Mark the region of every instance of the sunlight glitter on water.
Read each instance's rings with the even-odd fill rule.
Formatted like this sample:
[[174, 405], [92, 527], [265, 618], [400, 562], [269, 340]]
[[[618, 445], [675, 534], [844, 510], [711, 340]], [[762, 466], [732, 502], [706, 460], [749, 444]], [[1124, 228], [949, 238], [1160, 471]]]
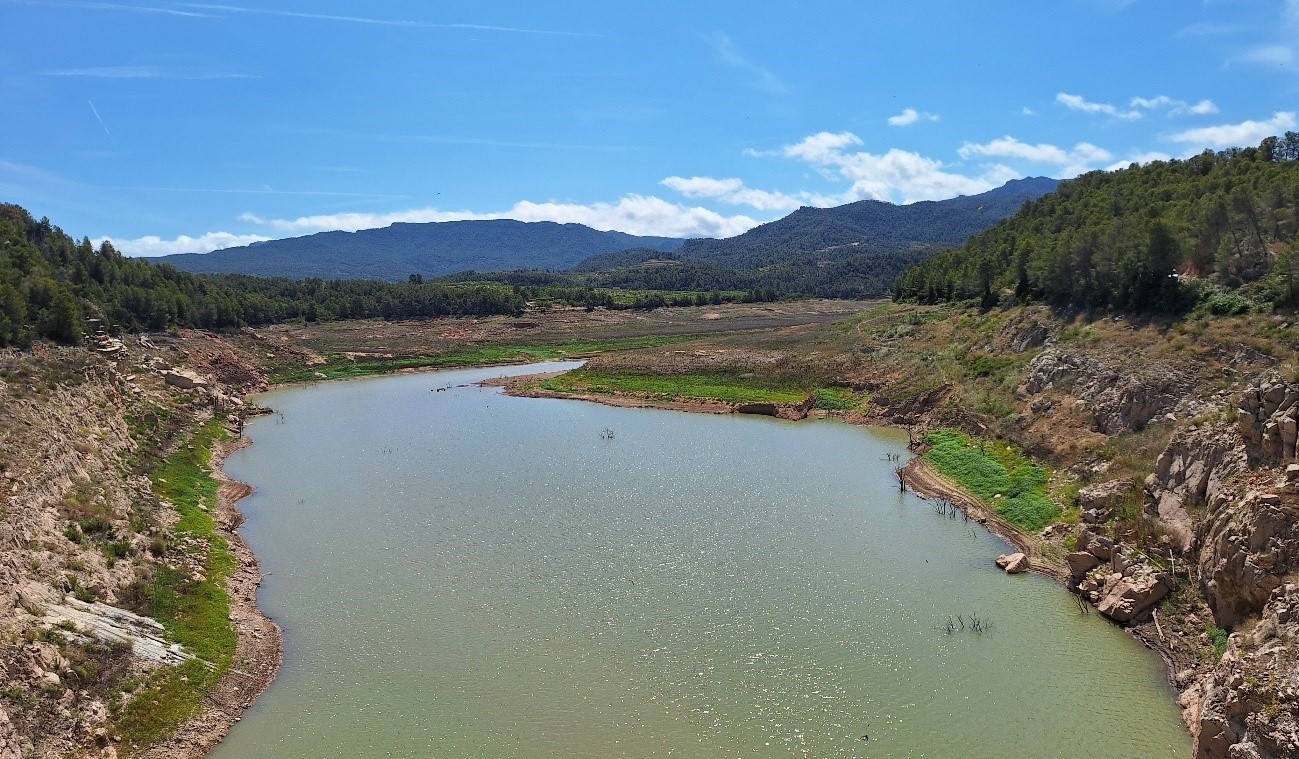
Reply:
[[[286, 663], [279, 679], [213, 756], [217, 757], [398, 756], [499, 757], [784, 757], [1053, 756], [1072, 740], [1103, 756], [1175, 757], [1190, 751], [1157, 659], [1095, 615], [1081, 616], [1069, 596], [1042, 578], [1003, 576], [990, 563], [1005, 544], [900, 492], [883, 454], [902, 451], [905, 435], [844, 425], [611, 408], [582, 402], [510, 398], [480, 387], [431, 394], [429, 388], [500, 374], [498, 369], [336, 383], [268, 394], [260, 401], [283, 413], [283, 425], [259, 419], [248, 428], [257, 445], [231, 458], [227, 471], [259, 488], [247, 502], [245, 534], [268, 574], [260, 602], [286, 629]], [[995, 623], [989, 634], [946, 635], [941, 628], [946, 616], [973, 612]]]

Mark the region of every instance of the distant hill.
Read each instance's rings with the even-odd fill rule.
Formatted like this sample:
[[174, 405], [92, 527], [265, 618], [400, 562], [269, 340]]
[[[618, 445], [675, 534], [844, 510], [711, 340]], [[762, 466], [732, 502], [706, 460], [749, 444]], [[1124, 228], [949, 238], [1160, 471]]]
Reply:
[[412, 273], [433, 277], [466, 270], [491, 271], [526, 268], [566, 269], [589, 257], [637, 247], [669, 252], [677, 250], [683, 241], [676, 238], [637, 236], [613, 231], [599, 231], [583, 225], [507, 220], [477, 220], [422, 223], [397, 223], [385, 228], [345, 232], [337, 231], [263, 242], [201, 254], [168, 255], [155, 260], [193, 273], [226, 273], [297, 278], [405, 280]]
[[1005, 299], [1035, 300], [1070, 308], [1176, 312], [1202, 304], [1213, 313], [1239, 312], [1253, 308], [1299, 307], [1299, 133], [1287, 132], [1283, 138], [1269, 137], [1257, 147], [1203, 153], [1184, 160], [1159, 161], [1114, 172], [1093, 171], [1061, 185], [1056, 192], [1027, 204], [1004, 223], [972, 237], [962, 248], [937, 255], [906, 272], [898, 281], [895, 292], [897, 298], [927, 302], [981, 298], [986, 306]]
[[1024, 203], [1054, 191], [1060, 180], [1041, 177], [1012, 181], [999, 188], [978, 195], [900, 205], [877, 201], [862, 201], [831, 208], [801, 208], [788, 216], [728, 239], [688, 239], [673, 255], [647, 250], [630, 250], [591, 257], [569, 270], [593, 285], [633, 288], [684, 290], [715, 289], [771, 289], [785, 294], [827, 297], [872, 297], [889, 293], [894, 281], [904, 270], [944, 249], [955, 247], [1016, 213]]
[[936, 246], [955, 246], [1017, 212], [1024, 202], [1054, 191], [1060, 180], [1040, 177], [1011, 181], [1001, 187], [978, 195], [900, 205], [869, 199], [831, 208], [801, 208], [785, 217], [731, 238], [687, 240], [678, 252], [678, 258], [705, 260], [733, 269], [758, 268], [811, 254], [822, 253], [824, 260], [838, 261], [864, 254], [900, 252]]

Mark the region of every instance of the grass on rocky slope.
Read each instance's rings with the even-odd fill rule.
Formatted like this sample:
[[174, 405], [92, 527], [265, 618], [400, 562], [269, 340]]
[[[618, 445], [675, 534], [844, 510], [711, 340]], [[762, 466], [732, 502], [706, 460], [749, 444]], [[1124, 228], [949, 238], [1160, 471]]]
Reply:
[[187, 445], [182, 445], [151, 474], [156, 494], [177, 508], [181, 520], [172, 528], [174, 547], [168, 551], [184, 551], [202, 562], [201, 580], [184, 569], [159, 566], [145, 594], [151, 615], [165, 626], [168, 636], [198, 658], [182, 666], [157, 670], [117, 715], [125, 749], [142, 748], [163, 738], [199, 709], [205, 693], [215, 686], [230, 667], [238, 637], [229, 620], [230, 602], [224, 585], [237, 563], [213, 518], [218, 484], [211, 476], [210, 458], [213, 444], [227, 435], [220, 419], [212, 419], [199, 429]]
[[932, 446], [924, 457], [942, 473], [992, 506], [999, 515], [1010, 522], [1028, 530], [1036, 531], [1057, 520], [1062, 512], [1047, 496], [1049, 472], [1046, 468], [1035, 465], [1009, 446], [994, 442], [979, 443], [963, 433], [953, 430], [940, 430], [929, 434], [925, 440]]

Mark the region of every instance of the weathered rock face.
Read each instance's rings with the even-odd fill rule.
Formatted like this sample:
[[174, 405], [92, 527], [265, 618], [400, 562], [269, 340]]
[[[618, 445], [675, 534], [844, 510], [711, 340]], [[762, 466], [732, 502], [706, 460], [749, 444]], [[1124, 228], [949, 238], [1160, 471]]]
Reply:
[[1238, 438], [1226, 424], [1202, 427], [1192, 427], [1179, 430], [1157, 460], [1155, 470], [1144, 482], [1145, 490], [1157, 514], [1166, 527], [1177, 548], [1183, 551], [1189, 550], [1194, 539], [1194, 531], [1188, 508], [1204, 505], [1211, 510], [1223, 508], [1235, 494], [1228, 485], [1246, 468], [1246, 461]]
[[1078, 497], [1085, 521], [1093, 523], [1098, 523], [1106, 521], [1112, 516], [1116, 503], [1133, 489], [1135, 483], [1129, 479], [1118, 479], [1096, 484], [1083, 488], [1079, 492]]
[[1030, 361], [1022, 390], [1025, 395], [1035, 395], [1052, 388], [1066, 390], [1090, 409], [1095, 430], [1108, 435], [1140, 430], [1156, 417], [1173, 411], [1187, 394], [1192, 381], [1185, 374], [1171, 369], [1158, 370], [1148, 368], [1139, 373], [1122, 371], [1117, 367], [1094, 357], [1064, 354], [1049, 348]]
[[1299, 385], [1272, 379], [1248, 390], [1241, 397], [1237, 413], [1237, 425], [1251, 465], [1272, 465], [1296, 462], [1296, 446], [1299, 436]]
[[1194, 756], [1198, 759], [1257, 757], [1261, 759], [1286, 759], [1299, 756], [1299, 653], [1299, 586], [1289, 584], [1276, 589], [1270, 597], [1259, 622], [1247, 633], [1235, 633], [1230, 637], [1228, 650], [1213, 672], [1187, 691], [1181, 699], [1187, 708], [1186, 720], [1196, 738]]
[[1066, 555], [1065, 560], [1069, 566], [1071, 575], [1076, 580], [1083, 578], [1086, 574], [1099, 565], [1099, 560], [1092, 554], [1082, 551], [1076, 551]]
[[1282, 585], [1287, 574], [1299, 570], [1299, 503], [1292, 492], [1276, 493], [1252, 491], [1243, 498], [1230, 500], [1210, 509], [1208, 517], [1201, 526], [1202, 544], [1199, 566], [1207, 600], [1220, 626], [1231, 629], [1248, 617], [1261, 612], [1272, 592]]

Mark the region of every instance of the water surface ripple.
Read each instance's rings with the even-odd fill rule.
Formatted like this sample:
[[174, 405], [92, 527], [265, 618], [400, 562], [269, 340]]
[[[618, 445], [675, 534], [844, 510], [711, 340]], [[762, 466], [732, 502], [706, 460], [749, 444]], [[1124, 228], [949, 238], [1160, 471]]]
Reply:
[[[573, 401], [510, 398], [466, 383], [523, 369], [496, 368], [349, 381], [271, 392], [259, 400], [277, 411], [247, 426], [256, 444], [230, 458], [226, 469], [258, 490], [244, 503], [246, 536], [268, 574], [259, 602], [285, 629], [285, 664], [277, 680], [213, 755], [217, 759], [356, 757], [698, 758], [753, 757], [1059, 757], [1084, 749], [1089, 756], [1158, 758], [1190, 754], [1157, 658], [1041, 577], [1001, 575], [990, 562], [1006, 545], [970, 523], [938, 516], [915, 496], [899, 493], [886, 453], [904, 452], [905, 435], [838, 424], [624, 409]], [[943, 632], [947, 617], [975, 613], [994, 624], [987, 634]]]

